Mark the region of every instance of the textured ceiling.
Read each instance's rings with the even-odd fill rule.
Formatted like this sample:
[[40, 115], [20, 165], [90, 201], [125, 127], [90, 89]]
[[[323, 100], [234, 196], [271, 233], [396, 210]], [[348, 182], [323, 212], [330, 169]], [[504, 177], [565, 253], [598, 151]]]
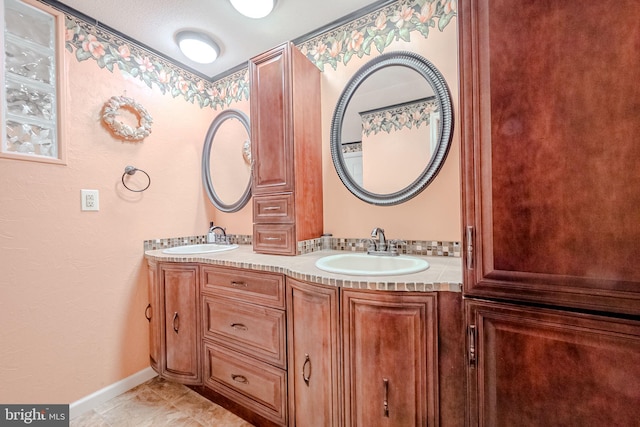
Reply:
[[[258, 20], [244, 17], [233, 8], [228, 0], [194, 0], [186, 1], [164, 0], [113, 0], [107, 1], [63, 0], [59, 2], [74, 9], [108, 27], [208, 77], [219, 76], [244, 63], [250, 58], [288, 40], [293, 40], [322, 28], [331, 23], [367, 7], [393, 3], [388, 0], [324, 0], [320, 2], [309, 0], [277, 0], [275, 8], [269, 16]], [[183, 29], [202, 30], [220, 45], [221, 55], [213, 64], [203, 65], [189, 60], [179, 50], [174, 40], [175, 34]]]

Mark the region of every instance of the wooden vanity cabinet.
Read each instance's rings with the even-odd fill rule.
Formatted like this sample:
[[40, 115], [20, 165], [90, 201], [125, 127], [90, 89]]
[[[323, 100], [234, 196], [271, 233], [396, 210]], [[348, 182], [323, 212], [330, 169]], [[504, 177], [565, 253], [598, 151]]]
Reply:
[[[287, 278], [287, 307], [289, 344], [289, 382], [290, 426], [461, 426], [464, 422], [464, 372], [461, 300], [459, 293], [443, 296], [446, 313], [438, 314], [439, 293], [383, 292], [329, 287]], [[445, 419], [440, 419], [440, 381], [444, 381], [442, 396], [448, 400], [444, 406]], [[441, 322], [446, 336], [438, 337], [438, 329]], [[443, 351], [439, 350], [439, 342], [443, 343]], [[439, 371], [440, 362], [444, 370]]]
[[197, 385], [202, 383], [201, 366], [201, 353], [199, 295], [199, 277], [197, 265], [180, 263], [158, 263], [150, 262], [148, 275], [150, 304], [147, 308], [146, 315], [150, 323], [150, 352], [151, 366], [161, 376], [184, 384]]
[[323, 233], [321, 127], [320, 104], [320, 70], [291, 43], [288, 42], [249, 60], [249, 68], [251, 97], [250, 101], [253, 172], [252, 184], [254, 225], [253, 237], [254, 251], [261, 253], [288, 255], [297, 255], [297, 242], [319, 237]]
[[438, 399], [437, 298], [437, 294], [409, 294], [341, 289], [341, 303], [344, 386], [344, 409], [346, 426], [432, 426], [438, 423]]
[[342, 425], [340, 374], [341, 368], [338, 288], [310, 284], [287, 277], [287, 300], [289, 371], [289, 402], [290, 426], [307, 427], [336, 427]]
[[[460, 293], [424, 293], [357, 290], [308, 283], [277, 273], [222, 266], [149, 261], [149, 305], [145, 313], [150, 323], [150, 354], [152, 367], [163, 377], [189, 386], [194, 390], [256, 425], [265, 426], [390, 426], [460, 425], [461, 412], [457, 403], [463, 393], [463, 337], [461, 331]], [[442, 397], [447, 400], [439, 411], [439, 401]]]
[[282, 274], [244, 270], [230, 267], [202, 266], [201, 293], [204, 360], [204, 386], [242, 408], [241, 414], [259, 425], [269, 424], [282, 426], [287, 425], [287, 371], [285, 289], [285, 280]]

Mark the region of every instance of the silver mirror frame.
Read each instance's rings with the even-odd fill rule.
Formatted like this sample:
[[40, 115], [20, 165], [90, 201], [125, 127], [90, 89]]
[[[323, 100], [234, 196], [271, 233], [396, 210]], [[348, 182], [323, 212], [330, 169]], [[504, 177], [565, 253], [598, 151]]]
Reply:
[[[413, 52], [399, 51], [382, 54], [362, 66], [349, 81], [339, 98], [332, 119], [330, 137], [331, 154], [335, 169], [340, 179], [350, 192], [360, 199], [373, 205], [386, 206], [401, 204], [416, 196], [426, 188], [434, 179], [444, 163], [450, 147], [452, 138], [454, 121], [450, 91], [444, 78], [437, 68], [425, 58]], [[368, 191], [355, 182], [347, 170], [342, 152], [341, 139], [343, 119], [349, 102], [360, 85], [373, 73], [389, 66], [404, 66], [412, 69], [421, 74], [432, 87], [441, 110], [441, 117], [438, 142], [435, 150], [428, 164], [418, 178], [412, 183], [403, 189], [389, 194], [379, 194]]]
[[210, 156], [215, 134], [223, 123], [227, 120], [234, 118], [239, 120], [246, 130], [250, 141], [251, 137], [249, 118], [244, 112], [233, 109], [229, 109], [220, 113], [212, 122], [205, 137], [205, 141], [202, 156], [202, 177], [204, 186], [208, 196], [213, 205], [221, 211], [230, 213], [237, 212], [245, 206], [251, 198], [252, 175], [250, 175], [248, 185], [239, 200], [231, 204], [224, 203], [217, 194], [215, 190], [211, 179]]

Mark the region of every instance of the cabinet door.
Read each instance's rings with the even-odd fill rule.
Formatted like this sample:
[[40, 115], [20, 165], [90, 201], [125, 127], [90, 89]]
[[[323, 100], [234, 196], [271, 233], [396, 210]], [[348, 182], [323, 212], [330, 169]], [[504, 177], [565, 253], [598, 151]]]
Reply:
[[437, 385], [436, 298], [435, 294], [423, 295], [409, 295], [343, 290], [342, 299], [343, 343], [344, 361], [345, 425], [366, 427], [381, 426], [414, 426], [437, 425]]
[[285, 44], [252, 59], [249, 64], [251, 83], [252, 102], [250, 106], [251, 112], [252, 156], [254, 160], [253, 171], [253, 194], [258, 194], [293, 191], [293, 148], [291, 137], [292, 128], [290, 106], [290, 69], [289, 44]]
[[162, 322], [160, 312], [161, 308], [160, 286], [157, 275], [157, 263], [148, 259], [147, 271], [148, 277], [148, 296], [149, 302], [145, 312], [145, 316], [149, 322], [149, 343], [150, 365], [156, 372], [160, 373], [161, 357], [161, 338]]
[[640, 57], [635, 53], [640, 35], [640, 10], [635, 0], [585, 2], [496, 0], [472, 0], [461, 2], [459, 12], [464, 189], [464, 221], [469, 228], [466, 241], [469, 258], [464, 280], [467, 295], [513, 299], [640, 315], [640, 270], [637, 266], [637, 255], [640, 251], [640, 222], [637, 215], [640, 204], [640, 147], [635, 136], [640, 135], [640, 85], [636, 82], [640, 69]]
[[551, 310], [524, 308], [505, 304], [466, 301], [467, 320], [472, 328], [469, 335], [471, 343], [469, 377], [470, 425], [487, 426], [637, 426], [640, 414], [640, 322], [623, 320]]
[[341, 421], [339, 377], [340, 365], [339, 361], [338, 306], [338, 288], [329, 288], [310, 284], [287, 278], [287, 292], [289, 335], [289, 385], [290, 425], [302, 427], [320, 427], [341, 426]]
[[199, 384], [201, 380], [200, 357], [201, 339], [199, 326], [200, 320], [198, 308], [199, 304], [198, 267], [194, 265], [168, 264], [161, 264], [160, 270], [164, 303], [164, 366], [163, 373], [165, 377], [174, 379], [180, 382], [190, 384]]

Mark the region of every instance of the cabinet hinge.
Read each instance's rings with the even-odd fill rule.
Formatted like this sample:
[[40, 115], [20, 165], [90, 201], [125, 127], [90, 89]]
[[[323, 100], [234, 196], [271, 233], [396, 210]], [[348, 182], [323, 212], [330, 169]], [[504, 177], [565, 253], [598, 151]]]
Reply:
[[474, 235], [474, 226], [466, 226], [466, 263], [468, 269], [474, 269], [473, 261], [473, 257]]
[[476, 366], [476, 325], [469, 325], [467, 330], [468, 336], [468, 360], [470, 366]]

